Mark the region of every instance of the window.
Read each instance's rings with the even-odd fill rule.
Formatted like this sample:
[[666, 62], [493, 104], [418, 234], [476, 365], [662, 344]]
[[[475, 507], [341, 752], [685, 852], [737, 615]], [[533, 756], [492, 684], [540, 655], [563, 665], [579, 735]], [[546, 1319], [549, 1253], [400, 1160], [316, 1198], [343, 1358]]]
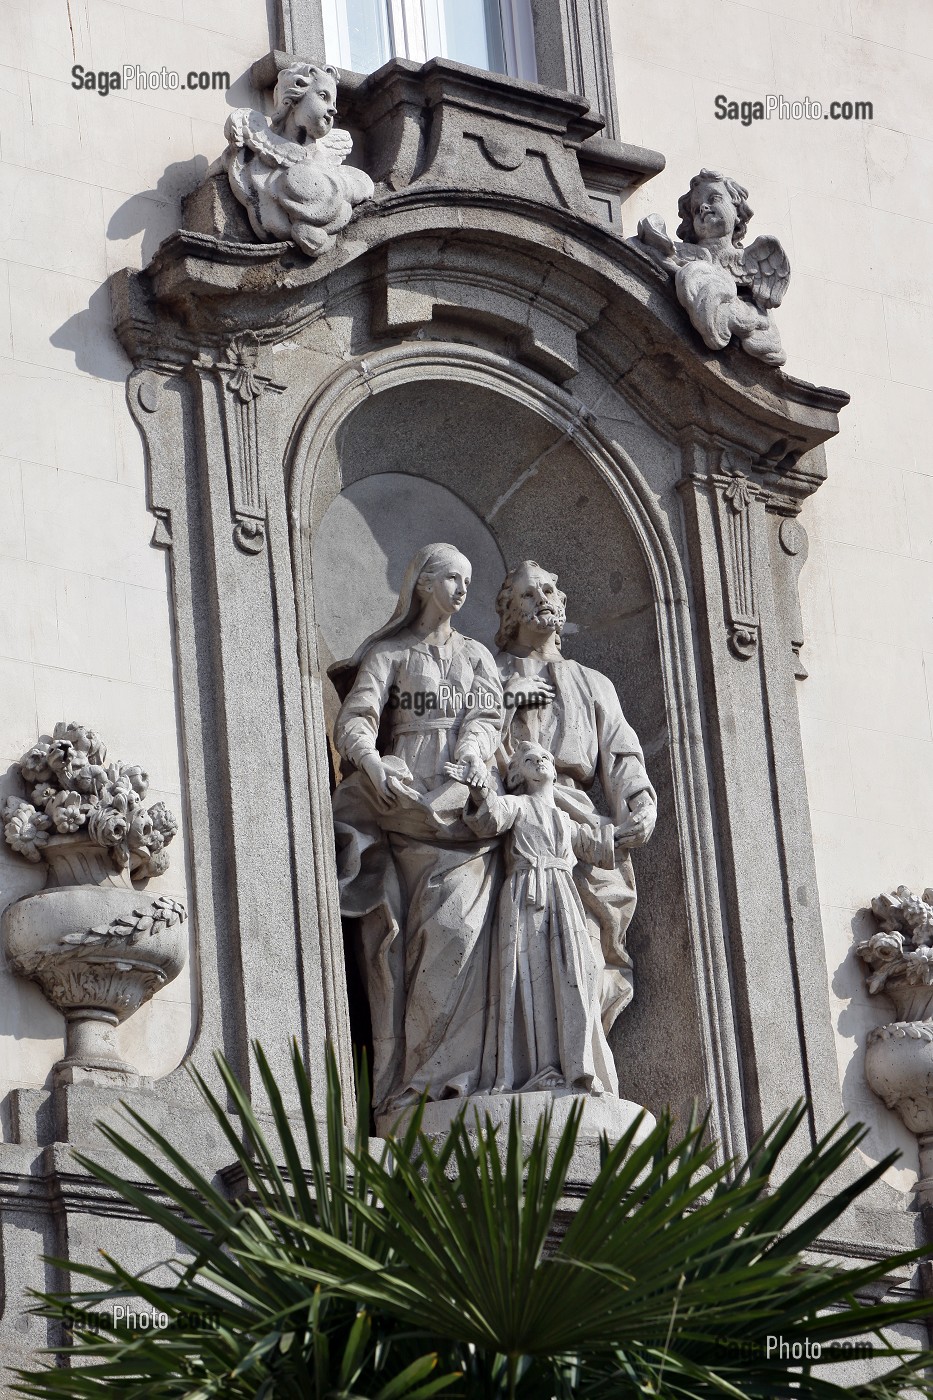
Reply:
[[323, 7], [327, 61], [355, 72], [372, 72], [395, 55], [421, 62], [437, 55], [487, 70], [536, 82], [536, 68], [530, 0], [324, 0]]

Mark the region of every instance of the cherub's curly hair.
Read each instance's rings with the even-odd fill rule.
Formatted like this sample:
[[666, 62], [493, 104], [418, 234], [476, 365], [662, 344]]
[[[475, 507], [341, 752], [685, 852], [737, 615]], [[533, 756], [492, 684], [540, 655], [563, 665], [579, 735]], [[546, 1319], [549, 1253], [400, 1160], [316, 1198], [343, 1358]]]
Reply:
[[274, 128], [286, 118], [291, 107], [299, 102], [313, 82], [326, 75], [338, 82], [339, 76], [337, 69], [331, 65], [320, 66], [304, 62], [297, 62], [282, 70], [277, 80], [274, 95], [275, 107], [269, 119], [270, 125]]
[[689, 190], [678, 200], [678, 214], [681, 220], [675, 236], [684, 243], [698, 243], [693, 224], [693, 214], [691, 210], [691, 195], [698, 184], [715, 181], [723, 184], [736, 210], [737, 220], [732, 236], [733, 245], [740, 246], [754, 212], [748, 203], [748, 190], [736, 181], [717, 171], [704, 168], [691, 179]]

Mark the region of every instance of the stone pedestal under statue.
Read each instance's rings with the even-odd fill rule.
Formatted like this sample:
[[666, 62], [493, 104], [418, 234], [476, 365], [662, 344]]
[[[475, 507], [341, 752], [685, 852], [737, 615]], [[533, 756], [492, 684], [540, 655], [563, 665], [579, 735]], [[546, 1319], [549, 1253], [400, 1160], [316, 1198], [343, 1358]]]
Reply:
[[[573, 1109], [582, 1102], [583, 1112], [579, 1132], [579, 1140], [593, 1140], [606, 1136], [611, 1143], [617, 1141], [640, 1119], [634, 1140], [635, 1145], [644, 1140], [656, 1125], [654, 1116], [639, 1105], [610, 1095], [582, 1095], [567, 1091], [562, 1093], [538, 1092], [523, 1094], [489, 1094], [426, 1103], [423, 1111], [422, 1131], [429, 1136], [445, 1134], [455, 1120], [462, 1115], [468, 1128], [475, 1122], [477, 1115], [484, 1126], [487, 1120], [506, 1131], [514, 1107], [519, 1111], [524, 1135], [530, 1138], [539, 1119], [550, 1110], [552, 1142], [564, 1130]], [[415, 1109], [407, 1108], [395, 1113], [384, 1114], [376, 1120], [377, 1133], [383, 1137], [390, 1132], [397, 1136], [403, 1132]]]

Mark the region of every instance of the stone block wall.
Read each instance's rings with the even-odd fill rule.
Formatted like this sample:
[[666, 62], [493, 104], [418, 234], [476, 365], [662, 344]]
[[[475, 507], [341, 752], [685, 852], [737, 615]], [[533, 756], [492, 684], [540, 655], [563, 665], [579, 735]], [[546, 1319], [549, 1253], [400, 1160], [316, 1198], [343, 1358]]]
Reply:
[[[95, 725], [113, 755], [141, 763], [151, 776], [151, 796], [184, 815], [165, 552], [150, 547], [155, 521], [147, 511], [142, 443], [125, 405], [126, 359], [113, 333], [106, 277], [117, 268], [142, 266], [179, 221], [179, 199], [196, 185], [220, 148], [228, 104], [248, 100], [247, 68], [269, 45], [265, 6], [252, 0], [148, 0], [117, 4], [102, 0], [39, 0], [4, 7], [0, 53], [0, 578], [0, 796], [15, 789], [8, 766], [62, 717]], [[0, 1102], [11, 1085], [41, 1085], [63, 1050], [63, 1020], [35, 987], [0, 969]], [[194, 964], [119, 1031], [123, 1053], [152, 1076], [164, 1075], [180, 1062], [192, 1032]], [[230, 91], [75, 90], [73, 65], [95, 73], [133, 64], [178, 70], [183, 85], [190, 70], [229, 71]], [[41, 886], [45, 867], [32, 868], [2, 845], [0, 852], [0, 907]], [[183, 894], [187, 884], [184, 834], [172, 846], [172, 868], [152, 890]], [[10, 1136], [11, 1124], [0, 1113], [0, 1139]]]

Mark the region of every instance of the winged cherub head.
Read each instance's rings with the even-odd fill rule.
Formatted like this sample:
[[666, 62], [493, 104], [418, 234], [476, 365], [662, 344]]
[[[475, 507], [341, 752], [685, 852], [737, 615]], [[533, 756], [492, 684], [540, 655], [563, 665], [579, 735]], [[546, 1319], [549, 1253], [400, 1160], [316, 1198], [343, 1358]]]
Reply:
[[676, 234], [682, 242], [698, 244], [727, 240], [737, 247], [741, 245], [753, 213], [748, 203], [748, 190], [720, 172], [703, 168], [691, 179], [689, 190], [678, 200], [678, 211], [681, 221]]
[[336, 105], [338, 73], [332, 66], [321, 67], [300, 61], [289, 66], [280, 73], [274, 93], [275, 107], [269, 121], [272, 130], [303, 145], [327, 136], [332, 130], [337, 113]]

